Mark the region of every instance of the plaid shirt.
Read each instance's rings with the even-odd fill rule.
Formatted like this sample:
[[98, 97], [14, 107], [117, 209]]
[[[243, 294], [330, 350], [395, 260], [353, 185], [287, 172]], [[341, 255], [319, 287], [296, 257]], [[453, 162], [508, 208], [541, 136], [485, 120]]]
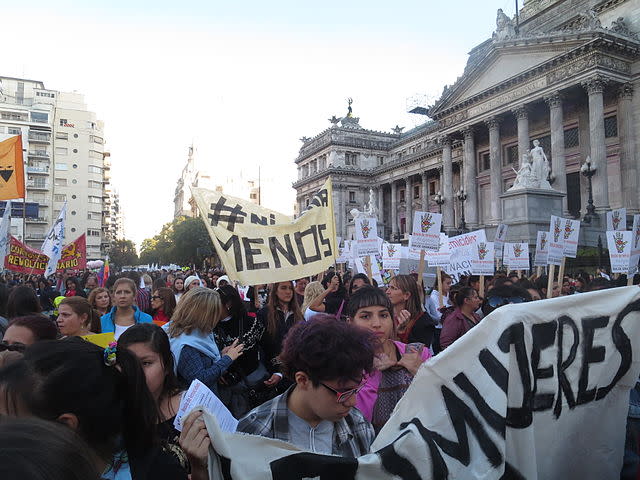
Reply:
[[[282, 394], [254, 409], [239, 421], [237, 431], [277, 439], [290, 443], [287, 400], [290, 393], [295, 386], [294, 384]], [[369, 453], [371, 445], [375, 438], [374, 429], [358, 409], [352, 408], [348, 415], [334, 424], [332, 454], [344, 457], [354, 458]]]

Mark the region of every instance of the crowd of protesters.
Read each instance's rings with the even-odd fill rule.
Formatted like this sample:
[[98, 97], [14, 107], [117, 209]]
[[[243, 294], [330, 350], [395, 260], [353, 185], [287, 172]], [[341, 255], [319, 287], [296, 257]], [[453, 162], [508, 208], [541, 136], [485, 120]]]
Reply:
[[[50, 279], [10, 273], [0, 276], [0, 414], [0, 437], [17, 459], [31, 454], [45, 465], [56, 464], [55, 454], [78, 458], [74, 473], [59, 467], [52, 479], [142, 479], [207, 478], [208, 435], [200, 410], [186, 416], [182, 433], [172, 426], [184, 392], [196, 378], [215, 393], [239, 421], [238, 431], [280, 439], [309, 451], [353, 457], [365, 454], [423, 363], [452, 345], [500, 306], [626, 285], [626, 278], [612, 278], [600, 270], [594, 276], [583, 272], [567, 275], [547, 293], [548, 279], [503, 272], [491, 277], [461, 277], [458, 282], [442, 273], [440, 288], [424, 288], [415, 275], [395, 275], [384, 287], [362, 274], [340, 273], [332, 269], [315, 277], [244, 288], [219, 269], [204, 271], [128, 271], [112, 276], [103, 285], [94, 272], [75, 274], [66, 272]], [[10, 467], [0, 461], [7, 478], [46, 478], [24, 475], [30, 467], [18, 459]], [[104, 349], [78, 337], [111, 332], [116, 342]]]

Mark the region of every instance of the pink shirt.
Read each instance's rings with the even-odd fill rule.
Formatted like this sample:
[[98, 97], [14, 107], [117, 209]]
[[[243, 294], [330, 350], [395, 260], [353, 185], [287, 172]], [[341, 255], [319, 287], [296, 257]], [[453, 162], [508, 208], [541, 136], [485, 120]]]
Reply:
[[[360, 410], [367, 420], [371, 422], [372, 420], [373, 411], [378, 394], [378, 389], [381, 379], [382, 373], [379, 371], [375, 371], [369, 376], [365, 376], [366, 382], [362, 390], [357, 395], [356, 407]], [[398, 341], [394, 341], [395, 346], [402, 356], [405, 352], [406, 344]], [[426, 345], [422, 352], [422, 356], [423, 362], [432, 357], [428, 347]]]

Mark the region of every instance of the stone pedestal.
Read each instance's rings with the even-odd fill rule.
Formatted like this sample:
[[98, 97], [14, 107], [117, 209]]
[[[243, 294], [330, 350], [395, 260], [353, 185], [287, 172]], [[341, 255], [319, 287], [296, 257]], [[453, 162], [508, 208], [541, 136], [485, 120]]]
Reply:
[[521, 241], [536, 246], [537, 232], [543, 230], [549, 230], [549, 224], [551, 215], [563, 216], [563, 199], [566, 194], [558, 191], [545, 189], [523, 189], [503, 193], [500, 197], [502, 206], [503, 223], [508, 225], [507, 242]]

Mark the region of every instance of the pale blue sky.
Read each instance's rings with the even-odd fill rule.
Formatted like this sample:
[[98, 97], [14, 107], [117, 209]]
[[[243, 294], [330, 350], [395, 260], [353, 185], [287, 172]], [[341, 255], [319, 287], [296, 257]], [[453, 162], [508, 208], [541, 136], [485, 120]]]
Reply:
[[220, 2], [216, 1], [144, 2], [114, 0], [99, 5], [83, 2], [35, 0], [25, 7], [18, 2], [2, 8], [4, 46], [0, 74], [42, 80], [48, 88], [83, 92], [89, 106], [105, 123], [107, 148], [112, 152], [114, 186], [121, 191], [127, 236], [138, 242], [155, 234], [172, 216], [175, 184], [192, 140], [213, 174], [229, 175], [234, 167], [254, 172], [259, 164], [268, 183], [263, 190], [264, 205], [291, 214], [295, 197], [289, 184], [296, 179], [295, 160], [302, 136], [313, 136], [329, 126], [328, 117], [345, 114], [347, 96], [354, 99], [353, 109], [363, 127], [387, 131], [396, 124], [410, 128], [424, 119], [406, 113], [406, 99], [418, 93], [436, 97], [462, 73], [469, 50], [492, 35], [498, 7], [511, 16], [515, 11], [515, 0], [410, 1], [399, 3], [372, 1], [315, 2], [273, 1]]

